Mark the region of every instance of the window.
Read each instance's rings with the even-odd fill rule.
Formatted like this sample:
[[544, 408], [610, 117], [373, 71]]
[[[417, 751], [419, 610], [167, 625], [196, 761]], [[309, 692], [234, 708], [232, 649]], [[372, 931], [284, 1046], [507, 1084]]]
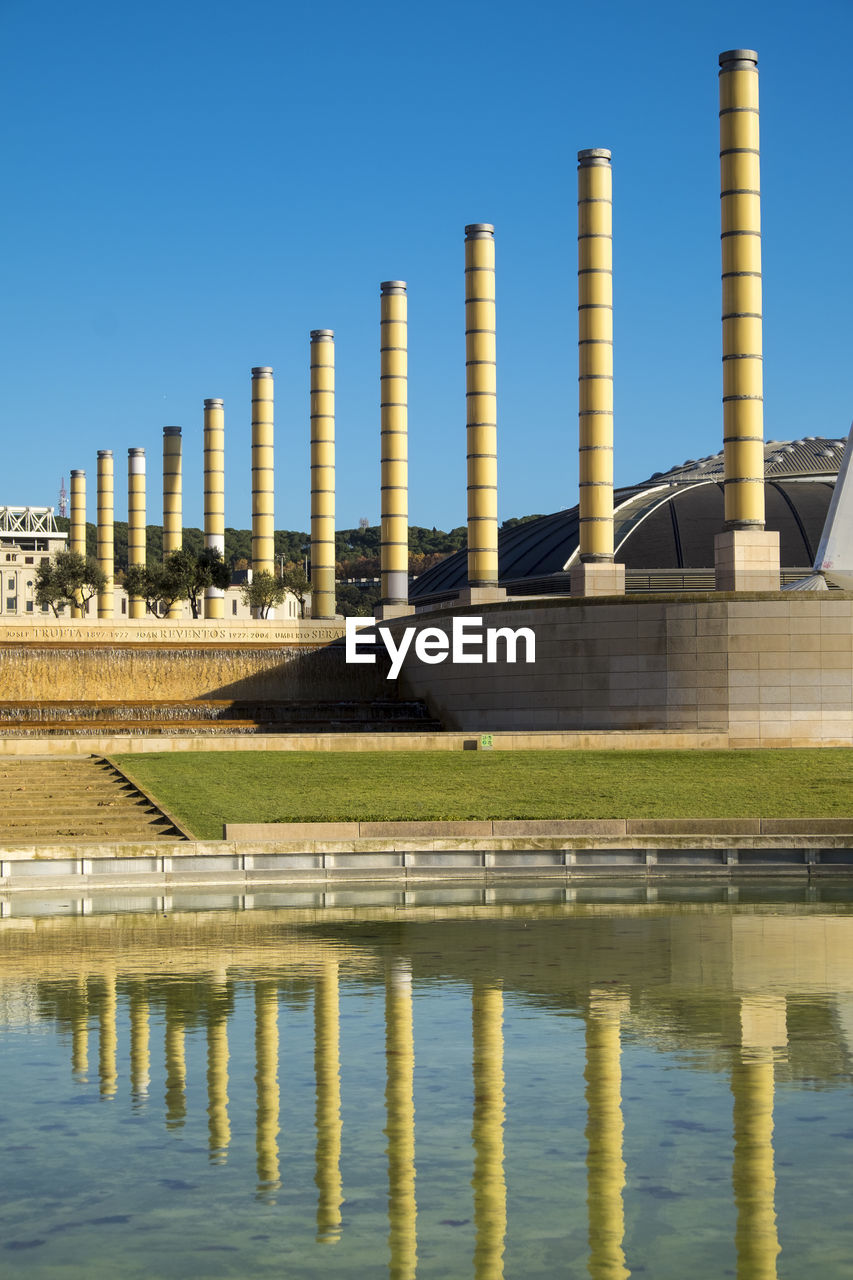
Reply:
[[6, 599], [6, 612], [17, 612], [17, 600], [14, 596]]
[[124, 598], [122, 598], [121, 603], [121, 613], [124, 615], [127, 611], [127, 600]]
[[236, 617], [237, 611], [237, 601], [232, 599], [232, 615]]
[[25, 564], [34, 564], [34, 557], [32, 556], [25, 556]]
[[14, 575], [10, 575], [8, 579], [8, 588], [11, 592], [15, 590], [16, 583], [16, 579]]
[[26, 603], [26, 612], [31, 614], [34, 610], [34, 605], [32, 600], [28, 600]]

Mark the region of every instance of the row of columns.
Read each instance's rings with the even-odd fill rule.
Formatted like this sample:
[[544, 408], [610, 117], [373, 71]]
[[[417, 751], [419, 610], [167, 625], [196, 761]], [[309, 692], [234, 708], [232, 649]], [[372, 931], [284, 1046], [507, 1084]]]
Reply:
[[[743, 998], [740, 1003], [741, 1033], [730, 1076], [733, 1105], [733, 1190], [737, 1214], [736, 1243], [739, 1276], [774, 1280], [780, 1250], [776, 1220], [773, 1139], [774, 1057], [787, 1042], [784, 999]], [[592, 991], [586, 1016], [585, 1064], [589, 1270], [595, 1280], [626, 1280], [624, 1193], [626, 1182], [621, 1077], [621, 1026], [629, 1012], [628, 998], [615, 992]], [[502, 1277], [507, 1225], [507, 1193], [504, 1140], [505, 1100], [503, 997], [500, 987], [484, 984], [472, 989], [474, 1267], [478, 1280]], [[390, 1275], [396, 1278], [415, 1277], [417, 1264], [413, 1009], [411, 971], [404, 961], [389, 962], [385, 975], [386, 1091]], [[317, 1192], [317, 1241], [333, 1243], [341, 1239], [343, 1202], [339, 974], [337, 959], [328, 959], [317, 974], [314, 1001], [314, 1062], [316, 1086], [315, 1180]], [[258, 1194], [268, 1196], [281, 1187], [278, 992], [275, 982], [255, 983], [256, 1174]], [[208, 1149], [212, 1163], [225, 1162], [231, 1138], [228, 1095], [227, 981], [224, 972], [216, 978], [220, 1009], [207, 1025]], [[185, 1025], [179, 1011], [166, 1006], [164, 1039], [166, 1127], [182, 1127], [186, 1117]], [[97, 999], [90, 1004], [99, 1024], [98, 1068], [101, 1094], [108, 1099], [117, 1093], [117, 991], [114, 971], [100, 976]], [[143, 984], [133, 984], [129, 998], [131, 1092], [137, 1106], [147, 1097], [150, 1079], [149, 1005]], [[71, 1019], [73, 1071], [83, 1079], [88, 1069], [89, 988], [83, 978]]]
[[[725, 528], [715, 541], [716, 582], [719, 590], [771, 590], [779, 587], [778, 536], [764, 529], [761, 249], [757, 54], [741, 49], [720, 54], [720, 122]], [[614, 562], [612, 161], [609, 150], [597, 148], [578, 152], [579, 552], [571, 577], [571, 591], [582, 596], [624, 593], [624, 567]], [[466, 433], [467, 437], [467, 584], [461, 600], [473, 604], [501, 598], [498, 561], [495, 273], [494, 226], [478, 222], [465, 228]], [[404, 281], [386, 281], [380, 287], [381, 584], [380, 617], [408, 612], [407, 289]], [[335, 610], [335, 350], [332, 330], [313, 330], [310, 335], [311, 533], [313, 616], [332, 617]], [[254, 572], [274, 572], [273, 369], [252, 369], [252, 560]], [[224, 550], [224, 412], [222, 400], [205, 400], [205, 545]], [[180, 427], [164, 428], [163, 493], [163, 553], [181, 546]], [[129, 460], [129, 562], [144, 563], [145, 461], [142, 449], [131, 449]], [[111, 578], [111, 454], [99, 454], [99, 559]], [[85, 473], [71, 471], [71, 548], [85, 551]], [[222, 618], [222, 595], [213, 588], [207, 595], [206, 617]], [[99, 598], [99, 617], [111, 616], [109, 589]], [[144, 616], [144, 601], [131, 600], [131, 618]]]

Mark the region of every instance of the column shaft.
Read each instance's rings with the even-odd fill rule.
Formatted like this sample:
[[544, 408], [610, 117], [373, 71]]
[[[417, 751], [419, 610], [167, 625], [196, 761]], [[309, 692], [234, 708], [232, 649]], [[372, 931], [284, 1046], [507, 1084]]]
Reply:
[[[143, 448], [130, 448], [128, 454], [128, 565], [146, 565], [146, 487], [145, 452]], [[129, 601], [129, 618], [140, 619], [145, 618], [146, 604], [143, 598], [131, 597]]]
[[414, 1047], [411, 974], [407, 967], [396, 963], [386, 975], [385, 1002], [387, 1082], [386, 1101], [388, 1151], [390, 1280], [414, 1280], [417, 1269], [417, 1229], [415, 1187]]
[[402, 281], [388, 281], [381, 284], [380, 324], [381, 452], [381, 604], [387, 606], [408, 606], [408, 475], [407, 306], [406, 284]]
[[316, 1088], [316, 1183], [318, 1190], [317, 1221], [317, 1238], [319, 1242], [334, 1243], [340, 1239], [343, 1201], [340, 1165], [342, 1120], [341, 1113], [339, 997], [338, 968], [337, 961], [329, 960], [324, 965], [315, 988], [315, 1066]]
[[475, 1233], [474, 1272], [475, 1280], [498, 1280], [502, 1277], [507, 1221], [506, 1185], [504, 1158], [503, 1127], [504, 1123], [503, 1006], [502, 991], [492, 988], [475, 988], [472, 994], [472, 1024], [474, 1103], [472, 1134], [474, 1149], [474, 1175], [473, 1180]]
[[104, 589], [98, 594], [98, 618], [112, 619], [114, 615], [114, 470], [112, 450], [102, 450], [98, 452], [97, 473], [97, 557], [99, 566], [106, 578]]
[[[220, 399], [205, 399], [204, 405], [204, 547], [218, 550], [224, 557], [225, 545], [224, 467], [224, 402]], [[209, 619], [222, 619], [224, 615], [224, 593], [220, 588], [210, 587], [205, 590], [205, 617]]]
[[314, 330], [310, 336], [310, 413], [311, 433], [310, 456], [311, 478], [311, 581], [313, 618], [332, 618], [335, 614], [335, 361], [334, 332], [330, 330]]
[[[181, 428], [177, 426], [163, 427], [163, 514], [162, 547], [164, 560], [171, 553], [182, 548], [182, 447]], [[182, 601], [177, 601], [170, 606], [167, 615], [170, 619], [180, 617], [182, 613]]]
[[468, 587], [496, 587], [498, 583], [497, 519], [497, 455], [495, 305], [495, 252], [494, 229], [490, 224], [471, 224], [465, 228], [465, 276], [467, 449]]
[[252, 572], [274, 574], [274, 463], [273, 448], [274, 426], [274, 394], [273, 371], [271, 367], [254, 367], [252, 371]]
[[[76, 552], [85, 558], [86, 554], [86, 476], [84, 470], [72, 470], [70, 474], [70, 511], [69, 550]], [[83, 614], [82, 608], [77, 604], [72, 604], [70, 611], [71, 618], [81, 618]]]
[[587, 1128], [588, 1212], [590, 1253], [589, 1270], [594, 1280], [627, 1280], [630, 1274], [626, 1267], [623, 1249], [625, 1165], [623, 1158], [623, 1121], [621, 1105], [621, 1044], [619, 1015], [616, 1008], [608, 1009], [606, 998], [601, 998], [599, 1011], [591, 1010], [587, 1020], [585, 1077], [588, 1114]]
[[266, 1193], [280, 1186], [280, 1173], [278, 1141], [280, 1102], [278, 1075], [278, 992], [274, 983], [255, 982], [255, 1034], [257, 1114], [256, 1123], [256, 1144], [258, 1191]]

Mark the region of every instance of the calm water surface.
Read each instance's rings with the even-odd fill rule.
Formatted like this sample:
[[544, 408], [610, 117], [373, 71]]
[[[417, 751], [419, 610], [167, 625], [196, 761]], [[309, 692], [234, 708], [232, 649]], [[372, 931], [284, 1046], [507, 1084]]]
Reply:
[[82, 917], [76, 904], [12, 902], [13, 915], [0, 921], [0, 1190], [0, 1274], [21, 1277], [514, 1277], [677, 1278], [853, 1277], [853, 898], [844, 890], [707, 890], [701, 899], [672, 886], [648, 897], [644, 889], [541, 890], [502, 901], [500, 891], [389, 898], [384, 905], [276, 906], [272, 895], [249, 911], [226, 899], [88, 903]]

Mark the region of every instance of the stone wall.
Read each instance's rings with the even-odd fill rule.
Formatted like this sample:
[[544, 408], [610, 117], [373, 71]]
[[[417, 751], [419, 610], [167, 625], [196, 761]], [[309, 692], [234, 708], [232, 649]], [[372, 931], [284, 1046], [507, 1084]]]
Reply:
[[[495, 665], [423, 664], [411, 653], [401, 667], [401, 696], [423, 698], [446, 727], [464, 731], [577, 729], [726, 733], [731, 745], [853, 745], [853, 595], [779, 592], [757, 596], [706, 594], [684, 597], [520, 600], [453, 612], [481, 616], [485, 627], [531, 627], [536, 637], [536, 664], [501, 662]], [[395, 635], [405, 625], [437, 628], [449, 635], [452, 618], [442, 609], [390, 624]]]

